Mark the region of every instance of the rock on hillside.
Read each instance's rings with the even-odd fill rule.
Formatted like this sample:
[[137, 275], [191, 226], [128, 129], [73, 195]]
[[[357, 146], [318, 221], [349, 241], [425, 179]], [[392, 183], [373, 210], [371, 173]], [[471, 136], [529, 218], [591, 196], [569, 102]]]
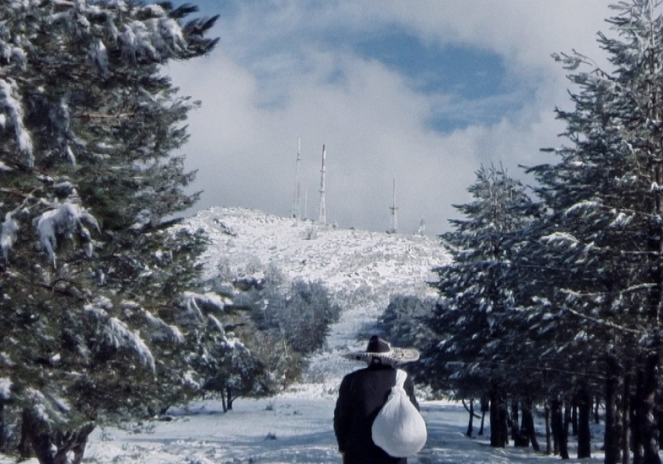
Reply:
[[436, 278], [430, 269], [448, 262], [450, 258], [437, 239], [424, 236], [393, 234], [338, 228], [313, 222], [275, 216], [258, 211], [239, 208], [215, 207], [198, 213], [187, 221], [190, 227], [204, 229], [213, 242], [203, 258], [207, 277], [219, 276], [228, 280], [261, 278], [268, 269], [277, 269], [289, 280], [300, 278], [310, 281], [322, 280], [336, 302], [344, 308], [340, 322], [333, 326], [324, 349], [310, 360], [308, 379], [323, 383], [336, 382], [341, 373], [353, 369], [338, 354], [347, 350], [364, 349], [366, 341], [357, 341], [358, 334], [369, 332], [393, 294], [434, 295], [427, 283]]

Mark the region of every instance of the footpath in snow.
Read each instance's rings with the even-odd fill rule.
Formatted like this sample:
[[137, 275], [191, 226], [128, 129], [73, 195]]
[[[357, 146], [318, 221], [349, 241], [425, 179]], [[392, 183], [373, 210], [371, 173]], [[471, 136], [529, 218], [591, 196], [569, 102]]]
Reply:
[[[188, 411], [174, 411], [170, 421], [151, 421], [140, 424], [129, 424], [124, 431], [114, 428], [98, 429], [91, 436], [84, 463], [115, 464], [246, 464], [250, 463], [281, 464], [299, 463], [320, 464], [341, 464], [332, 428], [334, 398], [305, 398], [300, 391], [295, 394], [287, 393], [271, 399], [255, 400], [237, 400], [235, 410], [224, 414], [219, 402], [207, 401], [191, 405]], [[471, 439], [465, 436], [468, 415], [462, 406], [453, 403], [437, 402], [424, 402], [421, 409], [429, 431], [429, 441], [420, 454], [407, 461], [412, 464], [492, 464], [496, 463], [545, 464], [559, 462], [561, 458], [535, 453], [530, 449], [493, 449], [488, 446], [488, 436]], [[594, 458], [581, 460], [571, 459], [567, 463], [601, 463], [603, 458], [596, 449]], [[0, 464], [8, 464], [13, 461], [0, 457]], [[25, 464], [37, 464], [36, 459], [30, 459]]]

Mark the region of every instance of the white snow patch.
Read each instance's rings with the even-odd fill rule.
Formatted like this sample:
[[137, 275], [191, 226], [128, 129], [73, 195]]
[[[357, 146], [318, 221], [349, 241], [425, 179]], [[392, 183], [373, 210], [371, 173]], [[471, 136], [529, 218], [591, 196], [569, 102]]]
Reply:
[[[55, 264], [55, 250], [57, 246], [57, 236], [60, 235], [67, 239], [71, 238], [76, 231], [89, 243], [91, 236], [89, 231], [82, 223], [86, 223], [99, 230], [98, 224], [95, 218], [84, 209], [77, 205], [72, 203], [66, 202], [44, 213], [34, 220], [38, 231], [41, 246], [48, 255], [54, 266]], [[92, 249], [88, 249], [89, 255]]]
[[18, 224], [13, 217], [12, 211], [5, 214], [5, 218], [0, 228], [0, 249], [5, 260], [5, 262], [8, 258], [8, 254], [16, 240], [16, 236], [19, 229]]
[[0, 378], [0, 400], [4, 401], [8, 401], [10, 399], [12, 382], [9, 378]]
[[34, 164], [33, 149], [32, 139], [23, 122], [23, 109], [20, 103], [20, 99], [15, 96], [18, 92], [17, 86], [14, 81], [10, 79], [6, 80], [0, 78], [0, 103], [14, 128], [16, 140], [20, 150], [27, 155], [27, 162], [30, 167]]
[[132, 332], [125, 323], [115, 317], [110, 317], [105, 309], [96, 304], [89, 304], [84, 307], [98, 322], [102, 329], [104, 341], [114, 348], [127, 348], [134, 352], [142, 363], [155, 372], [155, 360], [149, 348], [142, 339], [138, 331]]

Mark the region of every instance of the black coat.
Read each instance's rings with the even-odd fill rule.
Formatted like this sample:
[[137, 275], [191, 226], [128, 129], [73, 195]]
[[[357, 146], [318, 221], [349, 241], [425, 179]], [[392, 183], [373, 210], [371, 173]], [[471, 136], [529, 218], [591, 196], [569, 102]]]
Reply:
[[[374, 420], [387, 399], [396, 379], [396, 371], [393, 367], [377, 364], [351, 373], [345, 376], [341, 384], [334, 414], [334, 427], [340, 452], [344, 453], [344, 464], [406, 464], [408, 459], [392, 457], [373, 443], [371, 429]], [[418, 404], [414, 396], [414, 386], [409, 376], [405, 383], [404, 388], [414, 405], [419, 408]]]

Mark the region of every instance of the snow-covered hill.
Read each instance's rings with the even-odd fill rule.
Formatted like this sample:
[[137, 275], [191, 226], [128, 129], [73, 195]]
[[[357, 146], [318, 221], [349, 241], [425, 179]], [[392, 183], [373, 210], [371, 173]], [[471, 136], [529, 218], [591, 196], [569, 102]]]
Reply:
[[221, 276], [228, 279], [239, 278], [261, 278], [268, 269], [277, 269], [289, 280], [300, 278], [311, 281], [321, 280], [339, 305], [344, 308], [340, 321], [333, 326], [325, 347], [311, 359], [306, 379], [319, 384], [323, 390], [332, 385], [336, 385], [340, 376], [354, 367], [338, 355], [342, 352], [365, 348], [365, 341], [357, 341], [358, 334], [370, 333], [374, 329], [377, 318], [386, 307], [393, 294], [423, 295], [434, 294], [427, 283], [436, 278], [431, 269], [449, 261], [449, 257], [437, 239], [416, 235], [391, 234], [339, 228], [314, 222], [269, 215], [259, 211], [239, 208], [216, 207], [201, 212], [187, 221], [191, 228], [203, 228], [213, 241], [204, 258], [206, 277]]

